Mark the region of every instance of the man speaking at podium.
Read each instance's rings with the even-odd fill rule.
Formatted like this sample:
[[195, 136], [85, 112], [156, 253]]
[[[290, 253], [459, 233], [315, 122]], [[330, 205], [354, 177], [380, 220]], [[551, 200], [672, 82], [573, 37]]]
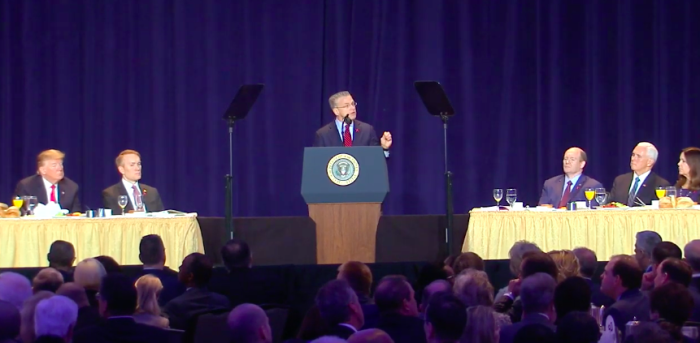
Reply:
[[332, 110], [335, 115], [335, 120], [316, 131], [313, 147], [327, 147], [376, 146], [380, 145], [384, 150], [385, 157], [389, 156], [389, 149], [392, 143], [392, 138], [390, 132], [384, 132], [381, 138], [377, 140], [377, 135], [373, 127], [366, 123], [356, 120], [356, 112], [357, 104], [350, 93], [346, 91], [342, 91], [332, 95], [329, 99], [329, 103]]

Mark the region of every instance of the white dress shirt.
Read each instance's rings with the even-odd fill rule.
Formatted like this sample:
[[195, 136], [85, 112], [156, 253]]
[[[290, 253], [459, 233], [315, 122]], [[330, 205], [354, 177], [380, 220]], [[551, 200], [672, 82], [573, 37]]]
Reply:
[[[51, 201], [51, 196], [52, 190], [51, 186], [54, 185], [42, 177], [42, 179], [45, 189], [47, 197], [46, 196], [47, 202], [45, 205], [48, 205]], [[57, 184], [55, 184], [55, 188], [54, 192], [56, 201], [60, 208], [59, 199], [59, 188]]]
[[628, 190], [628, 194], [631, 192], [635, 184], [635, 183], [637, 176], [640, 180], [635, 193], [636, 196], [636, 194], [644, 183], [646, 178], [650, 175], [651, 171], [651, 170], [648, 171], [643, 174], [639, 175], [633, 172], [633, 176], [632, 181]]
[[126, 190], [131, 204], [132, 204], [133, 210], [136, 210], [137, 207], [136, 202], [134, 198], [134, 192], [133, 188], [134, 184], [136, 186], [138, 191], [141, 195], [141, 200], [142, 198], [144, 212], [146, 212], [147, 211], [146, 206], [144, 201], [143, 203], [143, 195], [139, 186], [138, 182], [134, 183], [131, 182], [125, 179], [122, 179], [123, 184]]

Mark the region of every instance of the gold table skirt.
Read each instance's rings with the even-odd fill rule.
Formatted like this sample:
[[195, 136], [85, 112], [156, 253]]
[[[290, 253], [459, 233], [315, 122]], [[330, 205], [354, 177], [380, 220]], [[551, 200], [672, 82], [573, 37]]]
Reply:
[[462, 248], [463, 252], [471, 251], [478, 254], [484, 259], [509, 259], [508, 253], [514, 242], [524, 240], [535, 243], [544, 251], [571, 249], [578, 247], [587, 247], [595, 251], [599, 260], [608, 260], [610, 256], [618, 254], [634, 254], [635, 233], [645, 230], [657, 231], [664, 241], [671, 241], [683, 249], [684, 245], [694, 239], [700, 239], [700, 210], [688, 209], [636, 209], [632, 210], [589, 210], [550, 212], [521, 211], [517, 212], [503, 211], [495, 212], [471, 211], [467, 234]]
[[195, 217], [154, 218], [114, 217], [105, 218], [78, 218], [32, 219], [27, 218], [11, 219], [0, 219], [0, 268], [43, 267], [48, 266], [47, 255], [51, 243], [57, 240], [63, 240], [74, 244], [76, 255], [76, 264], [83, 259], [103, 255], [112, 257], [121, 265], [141, 265], [139, 258], [139, 244], [142, 237], [149, 234], [158, 234], [165, 244], [166, 265], [176, 271], [185, 256], [194, 252], [204, 252], [201, 230]]

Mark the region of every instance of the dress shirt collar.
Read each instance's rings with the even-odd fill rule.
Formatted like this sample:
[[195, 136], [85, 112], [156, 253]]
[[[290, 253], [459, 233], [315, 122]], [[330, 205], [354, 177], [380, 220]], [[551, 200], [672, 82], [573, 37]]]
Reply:
[[53, 184], [51, 183], [43, 177], [42, 176], [42, 180], [44, 185], [46, 189], [51, 189], [49, 188], [53, 185], [56, 185], [57, 187], [57, 184]]
[[565, 174], [564, 187], [566, 187], [568, 182], [571, 181], [572, 183], [572, 187], [575, 186], [582, 175], [582, 173], [580, 173], [570, 178], [569, 177], [569, 176]]
[[635, 171], [635, 173], [633, 173], [632, 185], [634, 185], [635, 179], [639, 176], [640, 182], [639, 186], [641, 186], [649, 175], [650, 175], [651, 171], [651, 170], [648, 171], [640, 175], [637, 175]]
[[[335, 122], [337, 129], [341, 131], [342, 132], [345, 127], [345, 123], [343, 121], [339, 120], [336, 117]], [[350, 131], [352, 132], [354, 128], [354, 120], [350, 125]]]
[[341, 323], [337, 325], [342, 326], [349, 328], [354, 332], [355, 332], [359, 331], [353, 326], [349, 324], [345, 323]]
[[141, 189], [140, 191], [138, 181], [136, 182], [132, 182], [127, 180], [123, 178], [122, 180], [123, 184], [127, 191], [129, 191], [133, 192], [133, 187], [135, 184], [138, 190], [139, 188], [139, 192], [141, 192]]

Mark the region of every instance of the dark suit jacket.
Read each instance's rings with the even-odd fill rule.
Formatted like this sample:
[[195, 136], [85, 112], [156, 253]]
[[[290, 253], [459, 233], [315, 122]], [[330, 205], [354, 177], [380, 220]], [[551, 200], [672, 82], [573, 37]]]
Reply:
[[134, 281], [135, 281], [142, 276], [150, 274], [160, 279], [163, 286], [158, 302], [161, 307], [168, 303], [171, 300], [181, 295], [185, 292], [185, 286], [178, 281], [178, 273], [166, 267], [162, 270], [154, 269], [146, 269], [148, 270], [141, 269], [134, 274]]
[[[78, 196], [79, 186], [75, 182], [65, 176], [63, 179], [58, 182], [58, 187], [57, 191], [58, 201], [61, 208], [69, 210], [71, 212], [82, 212], [82, 207]], [[38, 203], [47, 204], [48, 200], [46, 189], [43, 182], [43, 177], [39, 175], [34, 175], [23, 179], [17, 184], [13, 196], [36, 196]]]
[[610, 306], [614, 303], [613, 299], [607, 296], [600, 291], [600, 285], [587, 278], [584, 278], [589, 287], [591, 291], [591, 301], [595, 306], [599, 307], [603, 304], [606, 308]]
[[605, 310], [603, 314], [603, 320], [607, 319], [608, 316], [612, 316], [616, 326], [622, 333], [624, 338], [626, 324], [635, 318], [639, 321], [648, 321], [650, 314], [650, 306], [649, 299], [638, 289], [633, 289], [625, 291], [616, 302]]
[[[116, 184], [111, 186], [102, 191], [102, 200], [104, 208], [112, 209], [113, 214], [121, 214], [121, 209], [118, 204], [118, 197], [121, 195], [129, 195], [121, 180]], [[142, 197], [145, 205], [148, 212], [156, 212], [163, 211], [164, 207], [160, 196], [157, 189], [139, 182], [138, 185], [140, 188], [143, 195]], [[123, 211], [127, 212], [136, 208], [129, 198], [127, 205]]]
[[[562, 174], [551, 178], [545, 181], [540, 199], [539, 204], [550, 204], [557, 207], [561, 201], [565, 185], [565, 175]], [[587, 188], [602, 188], [603, 186], [600, 182], [583, 174], [582, 174], [573, 186], [569, 197], [569, 201], [586, 201], [584, 190]]]
[[[336, 125], [335, 120], [316, 131], [313, 147], [343, 147], [343, 142]], [[358, 120], [354, 120], [353, 146], [379, 146], [380, 142], [374, 129], [371, 125]]]
[[[654, 200], [658, 199], [655, 193], [656, 187], [665, 187], [670, 186], [669, 182], [656, 174], [652, 171], [639, 187], [636, 197], [637, 197], [643, 202], [648, 205]], [[629, 195], [629, 191], [633, 181], [634, 173], [630, 172], [619, 176], [615, 178], [611, 192], [609, 201], [627, 204]], [[639, 206], [636, 202], [633, 206]]]
[[519, 331], [526, 326], [536, 324], [540, 324], [545, 326], [549, 328], [554, 332], [556, 331], [556, 327], [545, 317], [539, 314], [528, 314], [523, 316], [522, 320], [516, 323], [502, 327], [500, 330], [500, 343], [510, 343], [514, 342], [514, 338]]
[[163, 307], [163, 311], [170, 320], [170, 327], [174, 329], [186, 330], [194, 324], [191, 320], [204, 313], [221, 310], [226, 310], [231, 308], [229, 301], [225, 296], [212, 292], [205, 288], [191, 288], [181, 295], [171, 300]]
[[356, 331], [353, 330], [345, 326], [339, 325], [335, 325], [329, 329], [326, 335], [329, 336], [333, 336], [341, 338], [345, 340], [347, 340], [350, 336], [356, 332]]
[[229, 300], [231, 306], [234, 307], [243, 303], [250, 303], [258, 305], [267, 304], [285, 304], [288, 302], [287, 295], [287, 285], [282, 278], [275, 274], [273, 274], [254, 268], [236, 268], [231, 270], [226, 274], [215, 275], [210, 282], [210, 290], [216, 293], [226, 296]]
[[693, 311], [689, 320], [695, 322], [700, 322], [700, 277], [693, 277], [690, 284], [688, 288], [694, 300], [694, 306]]
[[383, 330], [392, 338], [395, 343], [421, 343], [426, 342], [426, 339], [423, 320], [417, 317], [404, 316], [394, 313], [383, 313], [380, 316], [377, 328]]
[[73, 343], [168, 343], [168, 337], [165, 330], [147, 325], [137, 323], [131, 318], [116, 318], [114, 319], [108, 319], [103, 323], [99, 325], [86, 328], [75, 332]]
[[104, 323], [104, 319], [100, 316], [98, 308], [90, 306], [87, 306], [79, 308], [77, 320], [74, 329], [76, 332], [80, 330]]

